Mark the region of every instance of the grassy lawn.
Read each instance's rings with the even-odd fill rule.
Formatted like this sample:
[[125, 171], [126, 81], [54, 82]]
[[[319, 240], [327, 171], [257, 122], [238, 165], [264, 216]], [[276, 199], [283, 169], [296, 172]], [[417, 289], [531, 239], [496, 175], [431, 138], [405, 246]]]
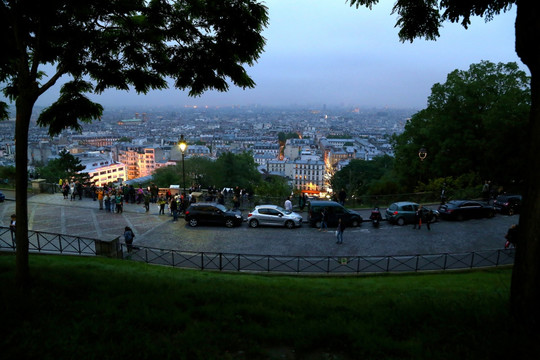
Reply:
[[102, 258], [31, 255], [30, 262], [33, 283], [31, 289], [23, 292], [14, 285], [14, 255], [0, 255], [1, 359], [47, 359], [260, 359], [475, 359], [516, 358], [516, 347], [526, 354], [530, 353], [530, 347], [517, 344], [508, 310], [511, 269], [430, 274], [385, 275], [348, 277], [319, 277], [221, 273], [184, 270]]

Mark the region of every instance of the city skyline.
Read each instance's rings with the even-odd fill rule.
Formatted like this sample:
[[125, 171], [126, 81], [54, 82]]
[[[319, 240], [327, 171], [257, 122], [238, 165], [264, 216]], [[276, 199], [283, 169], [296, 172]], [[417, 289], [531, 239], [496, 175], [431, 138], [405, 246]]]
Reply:
[[[432, 86], [436, 83], [445, 83], [447, 74], [456, 69], [465, 70], [472, 64], [485, 60], [493, 62], [517, 62], [521, 69], [528, 71], [516, 55], [514, 47], [515, 6], [508, 12], [494, 17], [492, 21], [486, 23], [483, 18], [473, 18], [469, 29], [447, 22], [440, 30], [441, 36], [436, 42], [417, 39], [412, 43], [400, 43], [397, 30], [394, 26], [398, 15], [391, 15], [392, 2], [381, 2], [371, 9], [350, 7], [345, 1], [324, 0], [315, 2], [306, 0], [287, 1], [267, 0], [270, 22], [263, 34], [267, 41], [264, 52], [254, 66], [246, 69], [256, 83], [255, 88], [244, 90], [231, 86], [228, 93], [209, 91], [197, 98], [188, 97], [187, 92], [174, 89], [150, 92], [146, 95], [138, 95], [134, 92], [108, 90], [102, 95], [89, 97], [107, 107], [140, 105], [151, 106], [218, 106], [241, 105], [290, 106], [332, 105], [383, 107], [424, 108]], [[39, 98], [36, 105], [46, 106], [56, 99], [59, 84]]]

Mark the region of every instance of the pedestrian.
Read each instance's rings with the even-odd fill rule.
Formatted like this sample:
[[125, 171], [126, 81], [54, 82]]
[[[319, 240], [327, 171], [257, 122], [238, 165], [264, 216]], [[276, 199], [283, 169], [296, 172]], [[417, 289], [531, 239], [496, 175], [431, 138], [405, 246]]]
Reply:
[[446, 183], [444, 183], [442, 188], [441, 191], [441, 196], [440, 194], [441, 201], [441, 205], [444, 205], [446, 202]]
[[343, 233], [346, 227], [345, 222], [345, 220], [344, 222], [340, 216], [338, 223], [336, 234], [337, 240], [336, 244], [342, 244], [343, 242]]
[[135, 236], [131, 228], [127, 226], [125, 228], [124, 234], [124, 238], [126, 245], [128, 253], [131, 253], [133, 248], [133, 241]]
[[108, 192], [106, 194], [105, 192], [104, 198], [105, 208], [106, 212], [111, 212], [111, 199]]
[[292, 203], [290, 199], [290, 195], [285, 201], [284, 206], [285, 210], [293, 212], [292, 211]]
[[174, 222], [178, 220], [178, 205], [176, 197], [172, 197], [174, 198], [171, 198], [170, 208], [173, 218], [173, 220]]
[[151, 196], [149, 193], [146, 193], [144, 197], [144, 204], [145, 212], [149, 212]]
[[73, 201], [77, 194], [76, 193], [76, 187], [74, 182], [72, 181], [69, 186], [70, 190], [70, 195], [71, 193], [70, 200], [71, 201]]
[[68, 199], [68, 197], [70, 189], [69, 185], [67, 181], [68, 180], [65, 180], [62, 186], [62, 191], [63, 197], [64, 199]]
[[99, 188], [98, 190], [97, 188], [97, 198], [99, 205], [99, 210], [103, 210], [103, 204], [104, 196], [103, 189]]
[[485, 202], [489, 201], [490, 193], [490, 181], [488, 181], [486, 180], [482, 188], [482, 197]]
[[422, 224], [422, 205], [419, 205], [419, 206], [415, 213], [415, 220], [413, 229], [417, 229], [417, 225], [419, 230], [420, 229]]
[[511, 246], [516, 247], [518, 239], [518, 235], [519, 227], [517, 224], [513, 224], [508, 230], [506, 235], [505, 236], [506, 240], [507, 240], [505, 244], [505, 249], [507, 249]]
[[432, 221], [434, 216], [433, 212], [434, 211], [430, 209], [429, 211], [424, 212], [425, 216], [423, 217], [425, 217], [423, 221], [424, 221], [426, 225], [428, 230], [432, 230], [430, 229], [430, 225]]
[[347, 195], [346, 192], [344, 188], [342, 188], [339, 192], [338, 196], [339, 202], [342, 206], [344, 206]]
[[122, 213], [123, 211], [123, 197], [120, 191], [116, 195], [115, 199], [116, 213]]
[[164, 215], [164, 211], [166, 202], [162, 195], [160, 196], [158, 200], [159, 210], [159, 215]]
[[327, 230], [327, 212], [326, 208], [322, 208], [321, 213], [321, 224], [319, 230], [319, 231], [323, 231], [326, 232]]
[[11, 233], [13, 245], [15, 242], [16, 236], [15, 238], [16, 232], [16, 214], [12, 214], [10, 217], [10, 226], [9, 226]]

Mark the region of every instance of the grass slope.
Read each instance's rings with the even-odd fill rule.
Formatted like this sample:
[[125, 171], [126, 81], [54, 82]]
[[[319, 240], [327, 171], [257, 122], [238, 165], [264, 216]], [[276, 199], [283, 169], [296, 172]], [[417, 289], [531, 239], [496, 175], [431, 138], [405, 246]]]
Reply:
[[516, 336], [512, 335], [508, 304], [511, 269], [500, 269], [454, 273], [362, 276], [354, 277], [317, 277], [221, 273], [184, 270], [102, 258], [30, 255], [30, 263], [33, 282], [30, 290], [21, 291], [14, 284], [14, 255], [4, 255], [0, 257], [1, 358], [5, 360], [22, 358], [57, 359], [73, 358], [82, 359], [330, 359], [490, 359], [508, 357], [516, 358]]

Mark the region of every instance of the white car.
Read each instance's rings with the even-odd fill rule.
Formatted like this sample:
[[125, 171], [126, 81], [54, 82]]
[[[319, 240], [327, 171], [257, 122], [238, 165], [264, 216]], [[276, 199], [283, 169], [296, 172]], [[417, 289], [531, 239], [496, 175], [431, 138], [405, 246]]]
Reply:
[[255, 228], [260, 225], [279, 226], [283, 226], [290, 229], [301, 226], [303, 220], [302, 216], [297, 213], [288, 210], [276, 205], [260, 205], [255, 207], [255, 209], [248, 214], [247, 220], [250, 227]]

